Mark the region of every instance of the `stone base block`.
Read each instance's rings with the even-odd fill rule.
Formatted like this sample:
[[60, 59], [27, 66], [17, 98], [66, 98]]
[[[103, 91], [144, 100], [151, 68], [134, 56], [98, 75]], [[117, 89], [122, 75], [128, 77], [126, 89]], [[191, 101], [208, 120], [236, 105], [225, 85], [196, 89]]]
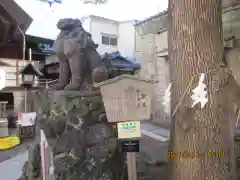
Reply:
[[8, 128], [8, 123], [7, 119], [0, 119], [0, 137], [7, 137], [9, 135]]

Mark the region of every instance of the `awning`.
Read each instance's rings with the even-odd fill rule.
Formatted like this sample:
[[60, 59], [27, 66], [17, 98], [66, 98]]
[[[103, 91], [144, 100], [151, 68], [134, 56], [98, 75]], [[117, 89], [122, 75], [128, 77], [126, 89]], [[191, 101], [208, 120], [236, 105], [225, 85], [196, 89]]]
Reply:
[[19, 27], [23, 32], [27, 32], [26, 31], [30, 25], [32, 21], [32, 19], [17, 3], [13, 0], [0, 0], [0, 4], [12, 17]]

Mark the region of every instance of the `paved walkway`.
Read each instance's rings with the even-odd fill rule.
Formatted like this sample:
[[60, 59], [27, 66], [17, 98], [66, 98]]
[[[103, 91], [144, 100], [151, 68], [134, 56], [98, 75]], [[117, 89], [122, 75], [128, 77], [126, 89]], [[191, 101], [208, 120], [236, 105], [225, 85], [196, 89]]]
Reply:
[[1, 163], [0, 164], [0, 168], [1, 180], [16, 180], [21, 177], [22, 172], [22, 168], [24, 164], [28, 157], [28, 152], [26, 151], [23, 153], [19, 154], [16, 156], [8, 160], [4, 161]]
[[167, 161], [168, 144], [170, 137], [170, 131], [160, 126], [157, 126], [147, 121], [141, 123], [141, 128], [142, 136], [140, 142], [140, 151], [145, 153], [152, 161]]
[[[142, 137], [140, 141], [140, 151], [147, 155], [149, 159], [153, 161], [160, 160], [167, 160], [167, 153], [168, 143], [170, 132], [167, 130], [161, 127], [153, 125], [152, 124], [147, 122], [142, 122], [141, 127]], [[2, 159], [6, 159], [7, 158], [9, 160], [4, 160], [0, 163], [0, 168], [1, 180], [16, 180], [20, 177], [23, 165], [27, 159], [28, 157], [28, 152], [26, 147], [30, 145], [30, 141], [22, 147], [20, 147], [20, 154], [18, 148], [12, 150], [12, 151], [13, 152], [8, 155], [12, 157], [5, 156], [5, 158], [2, 158], [4, 157], [4, 153], [8, 153], [6, 152], [0, 152], [0, 156]], [[33, 142], [34, 143], [37, 141]], [[18, 154], [17, 152], [18, 149]]]
[[[40, 137], [37, 132], [36, 135], [35, 139], [24, 140], [24, 143], [23, 143], [16, 147], [7, 151], [0, 151], [0, 180], [16, 180], [21, 177], [22, 172], [22, 168], [25, 162], [27, 161], [28, 157], [28, 150], [31, 146], [35, 146], [39, 141], [40, 143]], [[12, 133], [10, 134], [14, 136], [14, 133]]]
[[169, 141], [170, 137], [170, 131], [162, 127], [158, 126], [152, 124], [147, 122], [143, 122], [141, 125], [141, 131], [143, 135], [148, 136], [154, 139], [162, 142], [165, 142]]

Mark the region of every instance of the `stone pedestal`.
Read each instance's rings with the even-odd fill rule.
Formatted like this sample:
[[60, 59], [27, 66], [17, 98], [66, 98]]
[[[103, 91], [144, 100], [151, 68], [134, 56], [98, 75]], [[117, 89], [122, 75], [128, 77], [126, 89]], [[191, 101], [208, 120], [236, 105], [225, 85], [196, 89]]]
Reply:
[[[51, 102], [46, 103], [42, 103], [46, 105], [38, 116], [37, 126], [43, 129], [49, 145], [52, 149], [54, 166], [54, 171], [56, 180], [64, 180], [68, 179], [75, 180], [82, 180], [86, 179], [93, 180], [123, 180], [127, 178], [125, 159], [125, 154], [121, 150], [118, 144], [116, 124], [107, 122], [105, 111], [101, 96], [98, 90], [93, 91], [59, 92], [51, 92], [47, 100]], [[36, 165], [37, 160], [33, 159], [29, 159], [28, 164], [35, 164], [34, 172], [38, 169], [36, 173], [29, 173], [29, 168], [23, 172], [28, 172], [28, 180], [38, 180], [41, 176], [41, 175], [30, 177], [29, 174], [38, 174], [41, 164]], [[37, 157], [41, 154], [38, 154], [32, 157]], [[56, 97], [51, 100], [50, 97]], [[24, 177], [24, 173], [22, 179], [25, 180]], [[29, 167], [29, 165], [24, 167]]]
[[9, 136], [8, 127], [8, 123], [7, 119], [3, 118], [5, 119], [0, 119], [0, 138], [6, 137]]

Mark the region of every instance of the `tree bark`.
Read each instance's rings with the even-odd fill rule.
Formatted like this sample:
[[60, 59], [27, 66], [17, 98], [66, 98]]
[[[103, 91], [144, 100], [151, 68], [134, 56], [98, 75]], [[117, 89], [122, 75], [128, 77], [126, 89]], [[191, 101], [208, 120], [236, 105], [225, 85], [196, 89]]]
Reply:
[[[223, 53], [224, 51], [222, 33], [221, 0], [169, 0], [169, 20], [168, 37], [170, 64], [170, 76], [173, 83], [172, 88], [172, 112], [180, 100], [181, 104], [172, 118], [172, 131], [171, 146], [169, 155], [175, 155], [170, 160], [171, 180], [230, 180], [234, 179], [233, 146], [233, 135], [230, 134], [231, 127], [231, 119], [235, 117], [231, 100], [232, 95], [229, 92], [229, 83], [233, 78], [222, 65]], [[202, 110], [199, 104], [192, 108], [192, 101], [190, 97], [192, 95], [192, 91], [198, 84], [200, 73], [206, 73], [204, 82], [207, 86], [208, 98], [208, 102]], [[181, 98], [186, 90], [188, 90], [182, 101]], [[190, 154], [192, 157], [185, 157]], [[190, 88], [188, 88], [190, 82]]]

